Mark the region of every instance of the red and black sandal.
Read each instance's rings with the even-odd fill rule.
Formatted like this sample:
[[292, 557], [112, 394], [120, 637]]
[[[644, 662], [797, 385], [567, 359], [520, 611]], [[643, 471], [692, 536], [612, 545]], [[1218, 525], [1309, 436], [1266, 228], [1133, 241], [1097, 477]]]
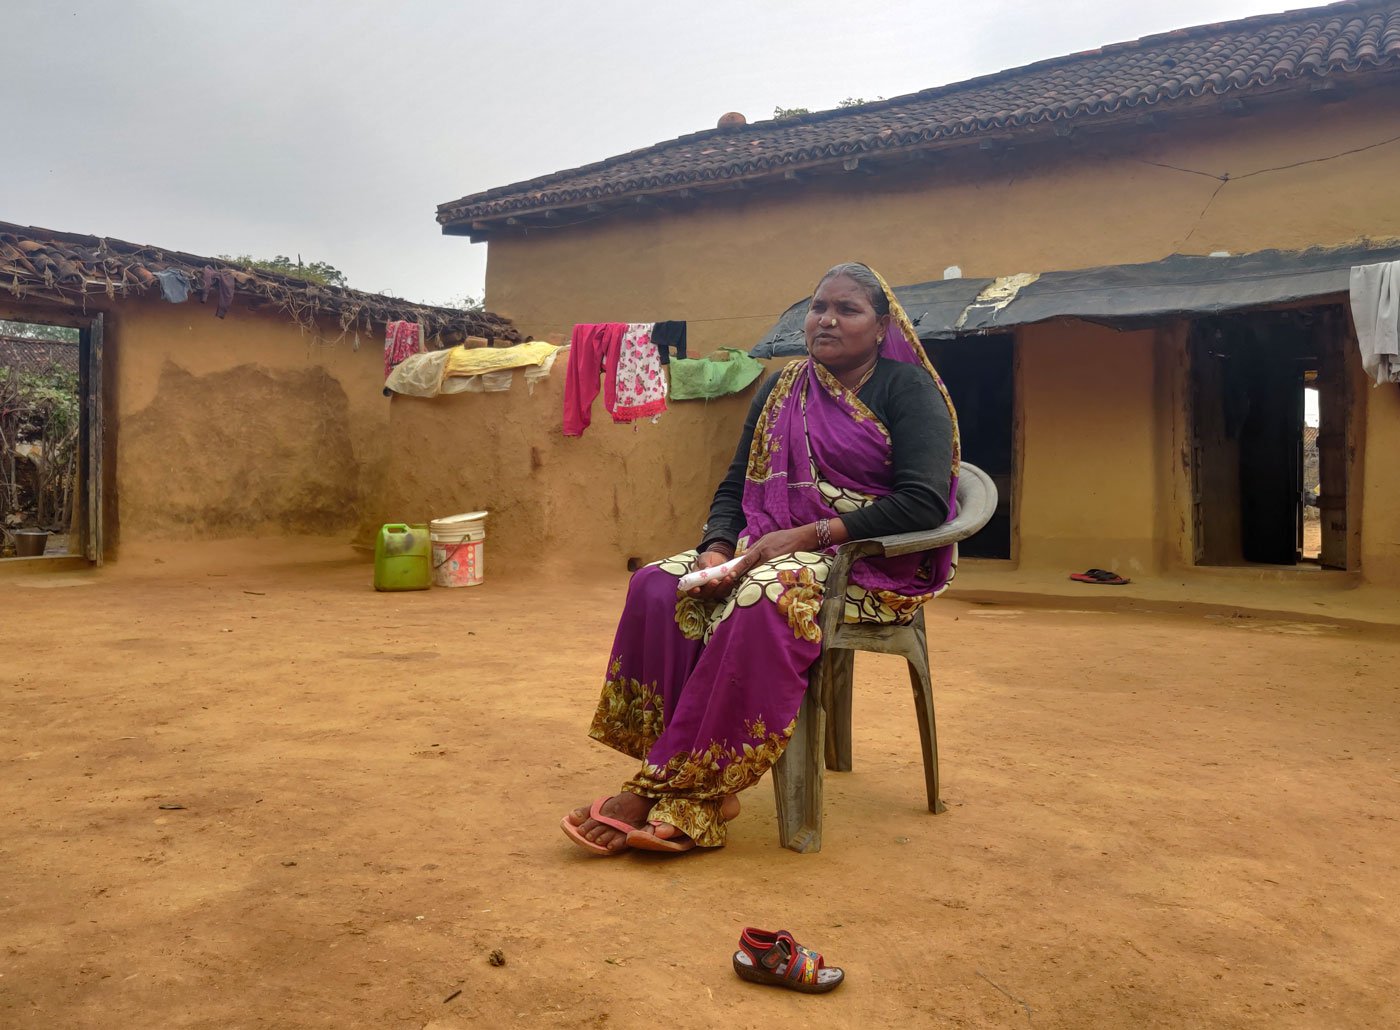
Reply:
[[753, 983], [783, 987], [805, 993], [824, 993], [834, 990], [844, 982], [844, 971], [836, 967], [827, 967], [821, 954], [799, 945], [787, 930], [772, 932], [754, 928], [746, 928], [741, 932], [740, 949], [733, 956], [734, 971], [743, 979]]

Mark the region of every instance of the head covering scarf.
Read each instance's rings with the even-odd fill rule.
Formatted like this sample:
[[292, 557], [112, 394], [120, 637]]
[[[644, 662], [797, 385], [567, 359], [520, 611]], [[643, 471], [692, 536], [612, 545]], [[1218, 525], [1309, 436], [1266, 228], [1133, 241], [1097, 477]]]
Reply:
[[[755, 540], [767, 533], [832, 518], [892, 493], [892, 444], [888, 430], [857, 395], [810, 355], [784, 367], [756, 423], [742, 500], [748, 539]], [[862, 560], [852, 570], [851, 581], [867, 589], [914, 597], [932, 596], [944, 589], [953, 575], [955, 544], [919, 554]], [[960, 447], [956, 413], [948, 391], [930, 361], [908, 317], [883, 277], [872, 270], [889, 304], [890, 316], [880, 356], [917, 366], [931, 377], [948, 409], [952, 427], [952, 464], [949, 473], [949, 520], [955, 516]]]

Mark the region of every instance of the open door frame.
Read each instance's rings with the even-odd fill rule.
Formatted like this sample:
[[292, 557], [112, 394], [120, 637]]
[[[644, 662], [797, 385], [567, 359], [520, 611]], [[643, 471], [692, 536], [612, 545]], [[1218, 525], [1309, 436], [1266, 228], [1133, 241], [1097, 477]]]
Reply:
[[104, 399], [106, 389], [104, 363], [104, 316], [101, 312], [87, 314], [0, 300], [0, 318], [31, 324], [59, 326], [77, 330], [79, 334], [79, 373], [80, 419], [78, 474], [80, 479], [78, 495], [75, 499], [76, 523], [70, 544], [70, 555], [87, 559], [97, 565], [103, 564], [106, 536], [104, 522], [104, 456], [107, 447]]
[[[1317, 362], [1319, 399], [1322, 413], [1319, 440], [1321, 479], [1320, 513], [1323, 521], [1321, 567], [1354, 572], [1360, 568], [1360, 522], [1365, 400], [1358, 350], [1345, 299], [1328, 296], [1289, 307], [1315, 309], [1310, 349]], [[1213, 355], [1207, 327], [1202, 320], [1192, 324], [1188, 340], [1188, 389], [1192, 554], [1195, 565], [1247, 565], [1242, 552], [1234, 543], [1242, 532], [1237, 469], [1240, 458], [1226, 428], [1227, 413], [1221, 408], [1226, 370]], [[1301, 381], [1295, 392], [1300, 413], [1303, 401]], [[1207, 497], [1220, 501], [1208, 512]], [[1260, 310], [1263, 317], [1286, 308]], [[1301, 516], [1301, 490], [1297, 506]]]
[[1353, 502], [1351, 486], [1353, 479], [1359, 479], [1352, 468], [1354, 449], [1349, 445], [1354, 436], [1351, 376], [1348, 354], [1356, 346], [1351, 342], [1348, 323], [1341, 311], [1329, 309], [1316, 326], [1319, 348], [1323, 358], [1316, 385], [1319, 393], [1320, 420], [1318, 439], [1320, 482], [1319, 511], [1321, 523], [1321, 545], [1320, 564], [1325, 568], [1345, 570], [1358, 568], [1359, 556], [1351, 543], [1360, 536], [1351, 532], [1350, 521], [1359, 518], [1359, 505]]

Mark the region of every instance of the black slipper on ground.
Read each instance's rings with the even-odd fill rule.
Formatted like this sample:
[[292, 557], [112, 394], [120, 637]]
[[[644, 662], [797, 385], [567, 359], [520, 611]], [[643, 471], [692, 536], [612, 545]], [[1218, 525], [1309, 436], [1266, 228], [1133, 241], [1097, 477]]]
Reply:
[[1091, 568], [1082, 573], [1071, 574], [1069, 578], [1075, 581], [1080, 582], [1108, 585], [1123, 585], [1128, 584], [1130, 580], [1115, 573], [1107, 570]]

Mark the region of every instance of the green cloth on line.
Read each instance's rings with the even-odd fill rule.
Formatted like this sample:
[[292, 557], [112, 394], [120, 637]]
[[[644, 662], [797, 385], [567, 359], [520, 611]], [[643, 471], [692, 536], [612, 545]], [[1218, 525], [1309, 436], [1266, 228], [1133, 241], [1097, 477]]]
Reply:
[[735, 348], [722, 348], [703, 358], [695, 359], [673, 358], [668, 365], [670, 372], [670, 396], [674, 401], [710, 399], [740, 392], [754, 382], [764, 372], [764, 364]]

